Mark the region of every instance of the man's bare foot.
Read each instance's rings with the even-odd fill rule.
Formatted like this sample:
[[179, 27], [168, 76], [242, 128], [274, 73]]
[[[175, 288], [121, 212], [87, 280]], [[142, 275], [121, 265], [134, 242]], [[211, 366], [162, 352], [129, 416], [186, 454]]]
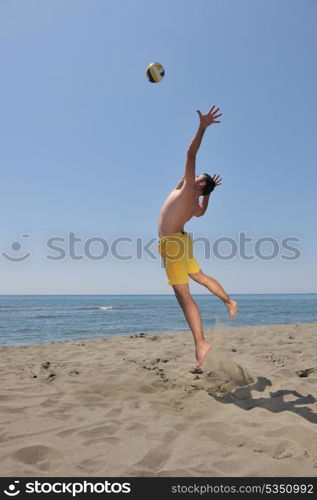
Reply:
[[208, 352], [211, 348], [211, 347], [206, 340], [204, 340], [202, 341], [196, 345], [195, 352], [197, 361], [196, 368], [200, 368], [204, 361]]
[[231, 318], [232, 320], [235, 316], [237, 312], [238, 304], [236, 301], [230, 300], [230, 302], [225, 304], [229, 313], [230, 320]]

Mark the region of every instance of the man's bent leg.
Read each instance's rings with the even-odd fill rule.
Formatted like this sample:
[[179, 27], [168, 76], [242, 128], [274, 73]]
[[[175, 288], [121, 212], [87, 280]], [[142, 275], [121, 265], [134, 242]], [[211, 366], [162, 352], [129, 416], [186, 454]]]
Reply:
[[227, 294], [218, 281], [202, 272], [203, 271], [198, 271], [200, 272], [188, 274], [191, 278], [200, 284], [204, 286], [212, 293], [222, 299], [226, 306], [229, 313], [231, 319], [236, 315], [237, 311], [237, 302], [233, 301]]
[[172, 285], [177, 299], [183, 311], [188, 324], [193, 334], [195, 345], [195, 353], [197, 361], [196, 368], [199, 368], [203, 363], [205, 359], [206, 355], [210, 348], [210, 346], [204, 337], [202, 324], [200, 312], [198, 307], [196, 303], [192, 297], [190, 293], [188, 284], [181, 284], [177, 285]]

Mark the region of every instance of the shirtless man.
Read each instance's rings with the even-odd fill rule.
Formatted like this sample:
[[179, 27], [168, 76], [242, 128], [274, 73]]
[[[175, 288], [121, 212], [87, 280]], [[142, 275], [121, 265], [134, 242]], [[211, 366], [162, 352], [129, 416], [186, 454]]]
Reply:
[[211, 292], [223, 300], [231, 319], [237, 314], [237, 303], [230, 298], [219, 283], [213, 278], [203, 273], [197, 261], [193, 255], [192, 239], [188, 233], [184, 231], [184, 224], [194, 216], [201, 217], [207, 210], [210, 194], [216, 186], [221, 185], [221, 178], [218, 174], [211, 177], [207, 174], [196, 176], [195, 169], [196, 155], [207, 127], [215, 123], [221, 123], [217, 120], [223, 113], [217, 114], [219, 110], [214, 105], [206, 115], [197, 110], [200, 121], [198, 130], [188, 149], [185, 171], [185, 175], [170, 194], [163, 205], [159, 218], [158, 229], [160, 238], [158, 248], [163, 260], [168, 279], [168, 284], [172, 285], [177, 299], [183, 311], [189, 326], [193, 334], [195, 344], [196, 368], [200, 367], [205, 360], [207, 354], [211, 347], [204, 337], [200, 311], [189, 290], [189, 281], [188, 276], [205, 287]]

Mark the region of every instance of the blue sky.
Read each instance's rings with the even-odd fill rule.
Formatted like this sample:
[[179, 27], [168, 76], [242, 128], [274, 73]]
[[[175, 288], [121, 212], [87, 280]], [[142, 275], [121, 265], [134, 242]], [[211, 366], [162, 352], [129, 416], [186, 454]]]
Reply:
[[[147, 256], [136, 260], [136, 238], [157, 238], [157, 221], [161, 204], [183, 173], [186, 149], [198, 126], [197, 108], [205, 112], [216, 103], [223, 113], [222, 122], [207, 129], [197, 160], [197, 172], [221, 173], [224, 184], [213, 193], [207, 215], [189, 222], [186, 229], [213, 242], [221, 237], [237, 240], [241, 231], [252, 239], [273, 237], [281, 248], [283, 238], [296, 237], [300, 258], [293, 260], [255, 258], [246, 260], [237, 255], [230, 260], [215, 258], [205, 259], [201, 247], [197, 246], [196, 253], [203, 270], [221, 282], [228, 293], [317, 292], [316, 238], [316, 125], [317, 103], [316, 33], [317, 3], [313, 0], [198, 0], [125, 1], [87, 0], [0, 0], [1, 111], [0, 116], [1, 208], [0, 293], [171, 293], [159, 260]], [[130, 238], [132, 242], [120, 242], [120, 252], [133, 258], [122, 261], [109, 255], [99, 259], [88, 258], [84, 250], [85, 241], [98, 237], [110, 244], [118, 237]], [[167, 77], [159, 84], [150, 84], [145, 77], [145, 68], [152, 60], [164, 64]], [[65, 238], [59, 244], [66, 251], [63, 259], [53, 260], [46, 257], [57, 253], [47, 249], [47, 240], [53, 237]], [[84, 258], [75, 260], [70, 257], [67, 244], [71, 231], [79, 238], [77, 253]], [[104, 243], [95, 241], [89, 248], [91, 255], [101, 255]], [[261, 253], [271, 254], [272, 247], [264, 242]], [[222, 247], [223, 254], [230, 254], [230, 243]], [[20, 262], [12, 262], [28, 253], [32, 255]], [[192, 292], [204, 291], [195, 284]], [[247, 253], [254, 255], [252, 242]]]

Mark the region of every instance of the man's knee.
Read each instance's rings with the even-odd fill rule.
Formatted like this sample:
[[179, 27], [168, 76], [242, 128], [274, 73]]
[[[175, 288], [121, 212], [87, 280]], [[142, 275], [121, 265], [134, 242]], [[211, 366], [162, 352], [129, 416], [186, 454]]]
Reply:
[[206, 276], [202, 271], [198, 271], [200, 272], [194, 273], [189, 274], [190, 278], [194, 280], [200, 284], [203, 285], [207, 284], [206, 283]]
[[177, 299], [181, 301], [184, 301], [191, 297], [189, 289], [188, 284], [182, 284], [180, 285], [173, 285], [174, 292]]

